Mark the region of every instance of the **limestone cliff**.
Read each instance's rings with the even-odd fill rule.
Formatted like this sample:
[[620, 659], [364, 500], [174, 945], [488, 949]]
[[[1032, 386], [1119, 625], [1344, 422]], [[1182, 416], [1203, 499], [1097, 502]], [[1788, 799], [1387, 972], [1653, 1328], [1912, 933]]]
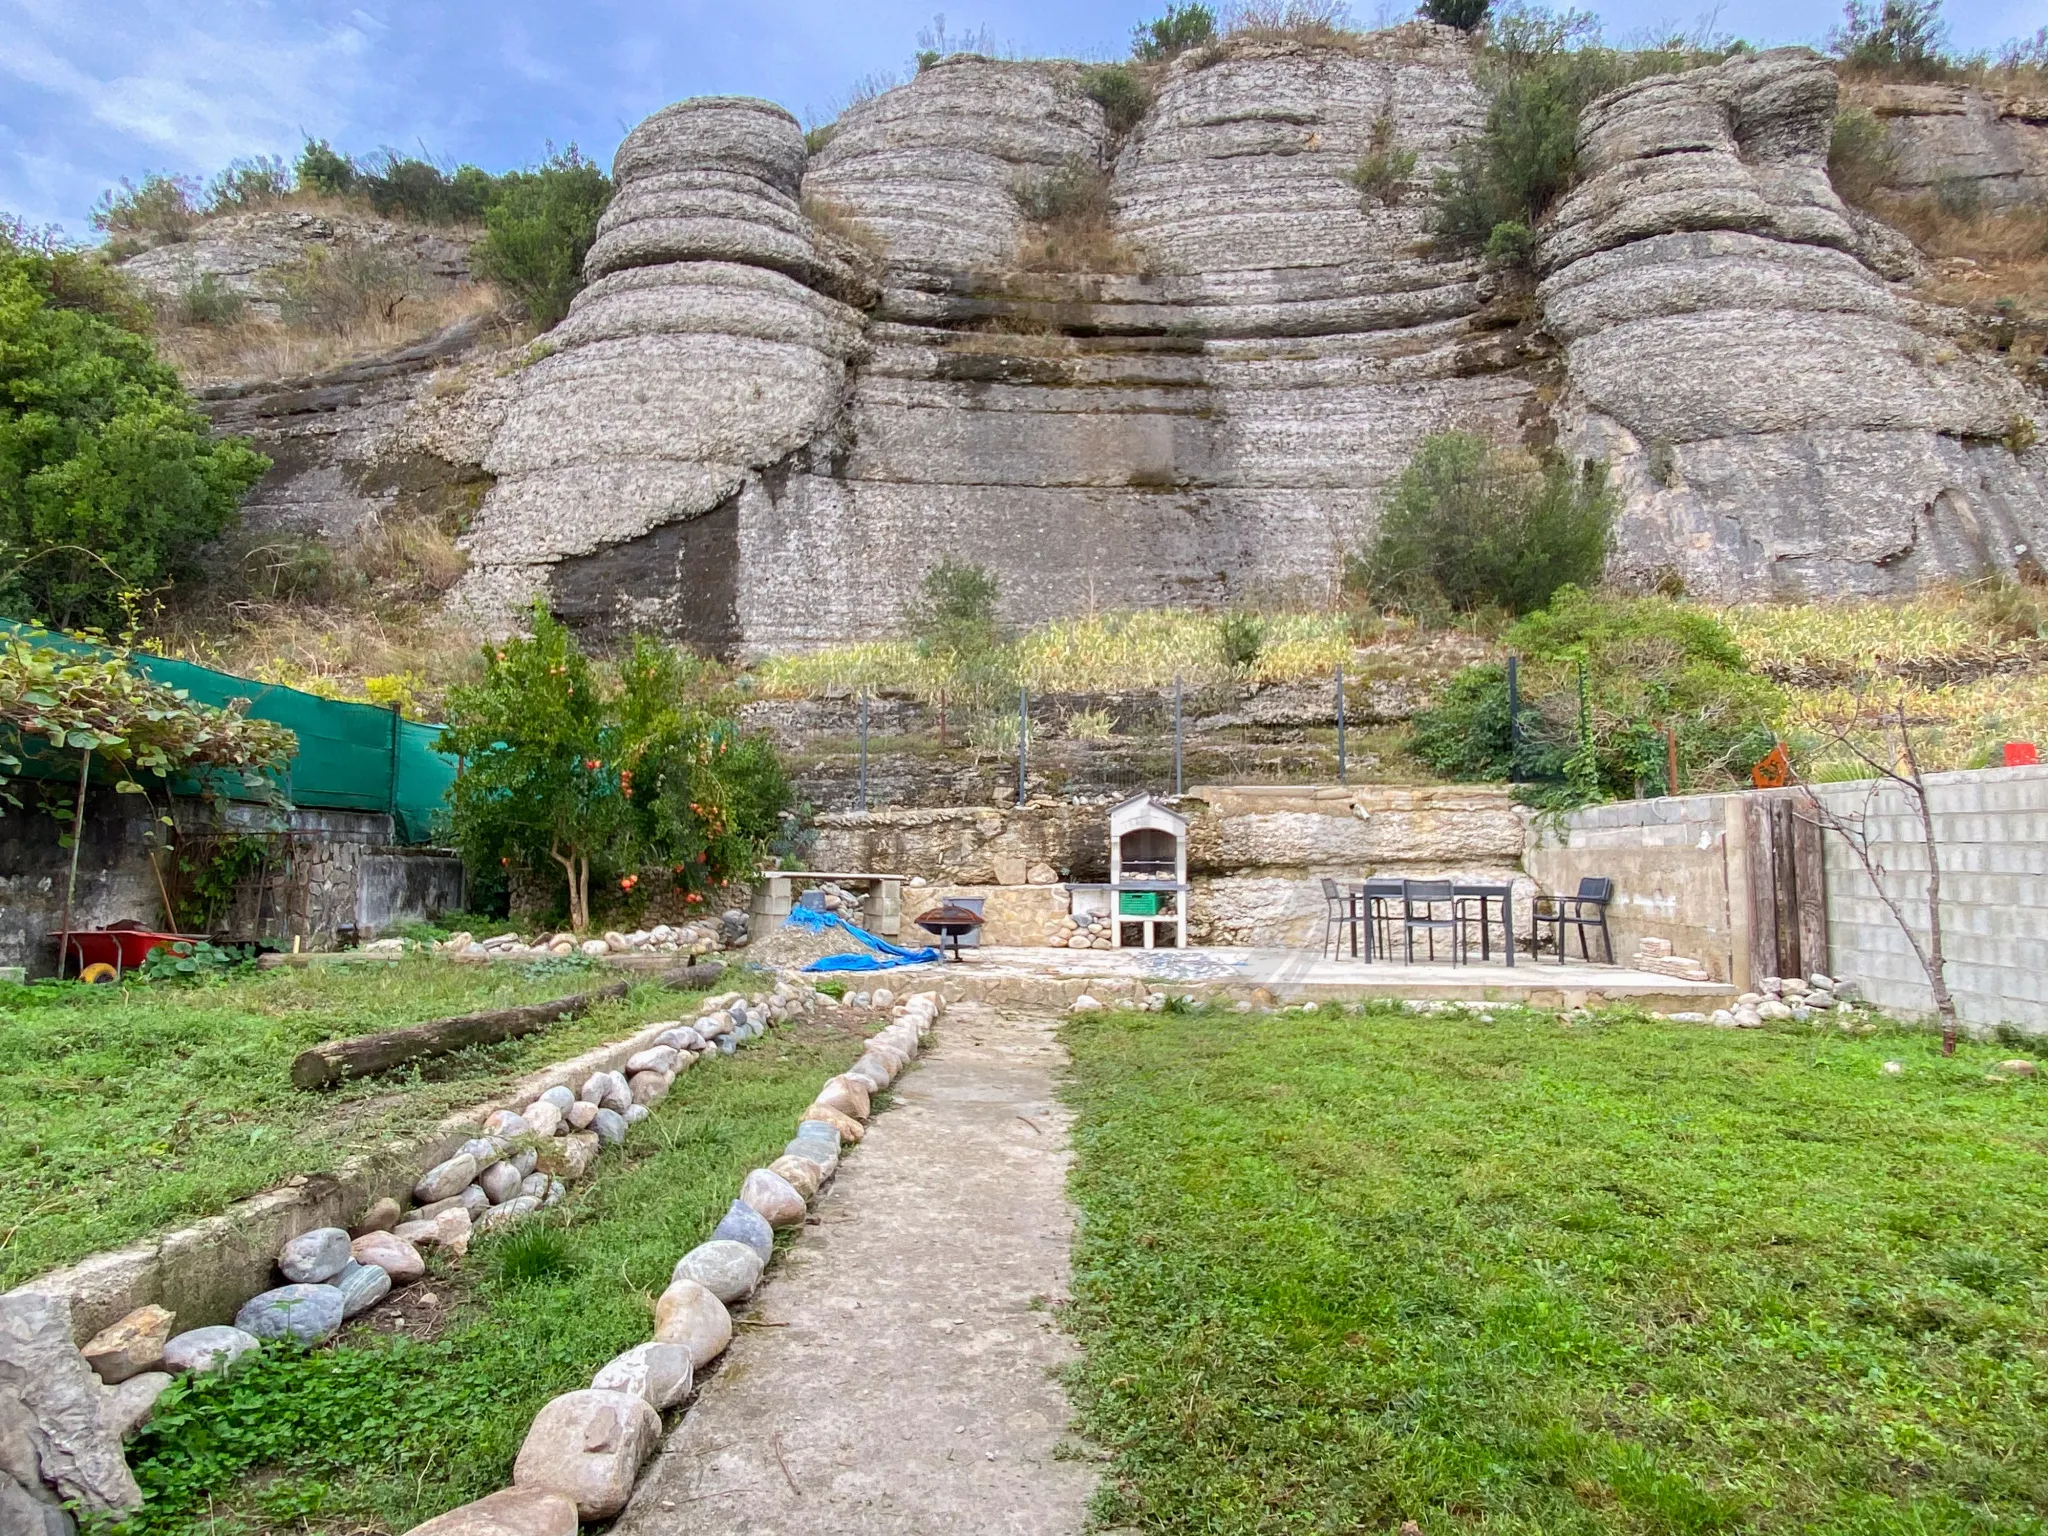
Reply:
[[[888, 631], [925, 568], [947, 555], [994, 567], [1013, 623], [1102, 607], [1333, 594], [1345, 554], [1371, 532], [1383, 491], [1427, 433], [1463, 426], [1611, 462], [1625, 495], [1618, 569], [1645, 582], [1675, 571], [1700, 596], [1877, 592], [2013, 566], [2047, 534], [2041, 450], [2016, 456], [2036, 404], [2005, 370], [1970, 351], [1957, 315], [1913, 298], [1911, 247], [1838, 201], [1824, 169], [1837, 85], [1829, 65], [1796, 49], [1630, 86], [1585, 114], [1582, 181], [1543, 230], [1535, 301], [1474, 262], [1431, 252], [1425, 189], [1486, 111], [1464, 38], [1419, 22], [1333, 48], [1239, 44], [1172, 64], [1141, 122], [1116, 134], [1071, 64], [951, 57], [848, 112], [816, 155], [780, 107], [736, 97], [681, 102], [633, 129], [615, 161], [617, 187], [571, 316], [499, 382], [503, 417], [480, 460], [493, 483], [467, 540], [473, 565], [453, 600], [500, 624], [536, 592], [594, 632], [650, 627], [720, 650], [801, 646]], [[1030, 213], [1051, 177], [1106, 177], [1111, 226], [1084, 263], [1051, 261]], [[1346, 176], [1386, 127], [1417, 162], [1407, 186], [1363, 197]]]

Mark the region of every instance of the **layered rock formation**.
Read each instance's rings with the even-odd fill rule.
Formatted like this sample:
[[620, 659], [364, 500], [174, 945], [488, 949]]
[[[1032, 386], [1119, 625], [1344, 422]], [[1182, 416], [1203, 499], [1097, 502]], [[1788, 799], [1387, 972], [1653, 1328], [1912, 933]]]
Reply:
[[1881, 120], [1896, 161], [1887, 181], [1891, 190], [1992, 206], [2016, 205], [2048, 197], [2048, 99], [1955, 85], [1858, 82], [1849, 98]]
[[[1431, 252], [1426, 187], [1485, 117], [1467, 40], [1419, 22], [1333, 47], [1239, 42], [1163, 69], [1145, 117], [1119, 137], [1071, 64], [955, 57], [848, 111], [816, 155], [780, 107], [733, 97], [682, 102], [633, 129], [616, 157], [616, 188], [570, 317], [533, 347], [448, 389], [397, 376], [217, 401], [221, 420], [293, 447], [266, 495], [275, 518], [331, 535], [378, 512], [408, 475], [490, 488], [468, 538], [473, 565], [452, 600], [487, 625], [510, 626], [533, 595], [599, 635], [649, 627], [716, 650], [786, 648], [891, 632], [924, 571], [947, 556], [991, 566], [1015, 624], [1097, 607], [1332, 596], [1346, 555], [1370, 534], [1385, 490], [1426, 434], [1458, 426], [1611, 463], [1624, 498], [1618, 569], [1711, 596], [1885, 591], [2022, 564], [2043, 534], [2042, 449], [2024, 450], [2035, 404], [1994, 361], [1978, 359], [1953, 313], [1915, 300], [1911, 247], [1834, 197], [1824, 167], [1837, 87], [1825, 62], [1790, 49], [1628, 87], [1584, 116], [1584, 178], [1542, 232], [1540, 312], [1478, 263]], [[1114, 211], [1090, 241], [1058, 243], [1032, 217], [1050, 186], [1094, 179]], [[1349, 175], [1374, 146], [1415, 153], [1406, 185], [1360, 192]]]
[[2031, 407], [2012, 375], [1958, 345], [1959, 317], [1914, 300], [1880, 276], [1894, 249], [1843, 208], [1824, 170], [1837, 95], [1833, 69], [1804, 50], [1778, 50], [1695, 72], [1646, 80], [1593, 104], [1581, 123], [1581, 183], [1557, 209], [1540, 251], [1545, 324], [1565, 344], [1569, 389], [1561, 410], [1569, 450], [1612, 463], [1626, 494], [1618, 563], [1641, 580], [1674, 570], [1693, 592], [1794, 598], [1897, 591], [1929, 578], [2014, 569], [2048, 534], [2048, 486], [2039, 452], [2023, 459], [2002, 443]]

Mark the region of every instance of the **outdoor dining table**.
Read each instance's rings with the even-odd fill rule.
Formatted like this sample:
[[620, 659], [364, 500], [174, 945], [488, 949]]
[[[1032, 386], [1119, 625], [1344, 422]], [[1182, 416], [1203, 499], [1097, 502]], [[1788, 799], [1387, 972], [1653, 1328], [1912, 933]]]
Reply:
[[[1476, 899], [1480, 905], [1479, 922], [1483, 963], [1491, 960], [1490, 939], [1491, 903], [1500, 902], [1500, 920], [1504, 937], [1504, 962], [1511, 968], [1514, 964], [1513, 888], [1511, 884], [1453, 882], [1454, 899]], [[1364, 962], [1370, 964], [1374, 959], [1374, 929], [1372, 905], [1375, 900], [1403, 901], [1406, 880], [1381, 877], [1369, 879], [1348, 889], [1353, 951], [1357, 957], [1361, 927], [1364, 934]]]

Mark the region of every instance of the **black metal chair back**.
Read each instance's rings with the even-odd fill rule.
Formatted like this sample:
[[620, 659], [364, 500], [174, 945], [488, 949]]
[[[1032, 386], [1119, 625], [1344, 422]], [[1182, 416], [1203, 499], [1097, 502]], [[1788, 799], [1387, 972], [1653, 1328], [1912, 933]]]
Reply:
[[1612, 899], [1613, 881], [1610, 877], [1583, 876], [1580, 882], [1577, 895], [1580, 901], [1605, 905]]
[[[1434, 933], [1442, 929], [1452, 934], [1452, 957], [1454, 964], [1462, 961], [1463, 910], [1457, 900], [1452, 882], [1407, 880], [1403, 884], [1403, 927], [1406, 962], [1413, 964], [1413, 936], [1418, 929], [1426, 933], [1429, 960], [1434, 961]], [[1451, 914], [1444, 917], [1435, 916], [1435, 908], [1448, 905]]]

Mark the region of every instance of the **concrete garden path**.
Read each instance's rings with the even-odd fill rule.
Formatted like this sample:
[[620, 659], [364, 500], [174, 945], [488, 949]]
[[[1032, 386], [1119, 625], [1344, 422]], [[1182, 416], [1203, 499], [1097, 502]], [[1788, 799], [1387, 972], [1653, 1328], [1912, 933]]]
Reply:
[[958, 1003], [942, 1018], [924, 1055], [897, 1083], [895, 1100], [847, 1157], [798, 1242], [777, 1261], [723, 1361], [645, 1474], [614, 1530], [621, 1536], [854, 1536], [1074, 1536], [1095, 1481], [1089, 1461], [1054, 1459], [1069, 1411], [1053, 1374], [1071, 1353], [1048, 1304], [1064, 1297], [1074, 1216], [1065, 1198], [1068, 1117], [1054, 1096], [1053, 1074], [1063, 1061], [1053, 1019]]

